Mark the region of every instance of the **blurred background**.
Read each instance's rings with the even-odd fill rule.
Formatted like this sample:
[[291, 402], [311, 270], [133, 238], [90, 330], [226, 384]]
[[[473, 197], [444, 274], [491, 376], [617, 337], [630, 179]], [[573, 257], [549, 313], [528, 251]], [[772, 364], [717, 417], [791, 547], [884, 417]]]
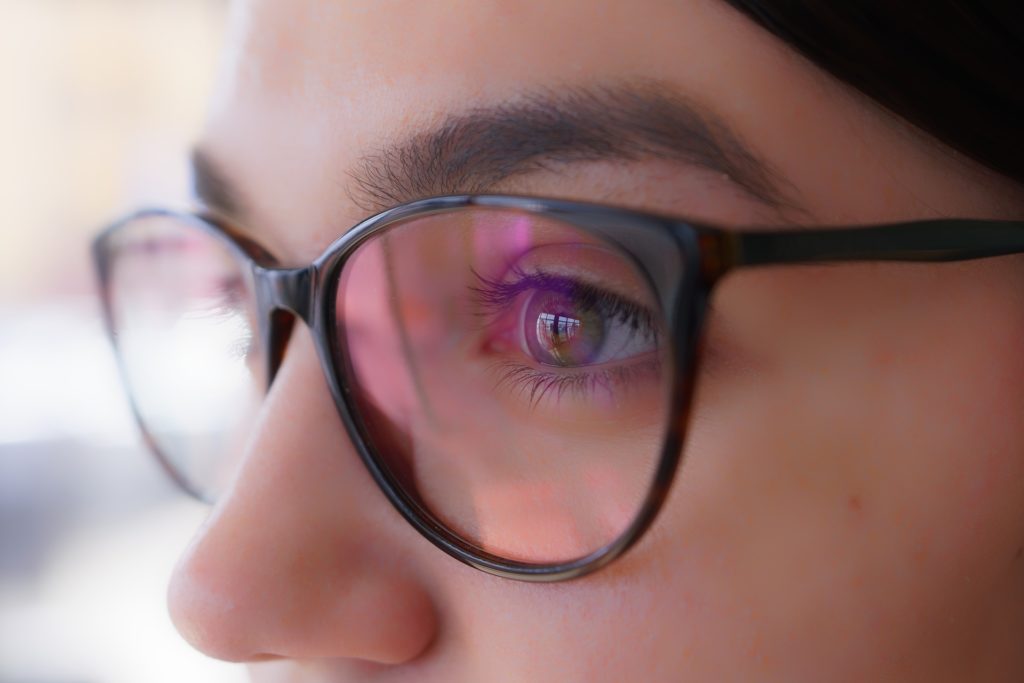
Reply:
[[165, 586], [174, 561], [207, 511], [178, 494], [139, 446], [101, 329], [88, 256], [89, 240], [99, 227], [122, 211], [143, 203], [179, 204], [188, 200], [187, 148], [201, 124], [205, 98], [211, 88], [225, 21], [225, 0], [0, 0], [0, 325], [0, 683], [91, 683], [234, 682], [243, 680], [239, 669], [209, 660], [191, 650], [173, 631], [164, 604]]

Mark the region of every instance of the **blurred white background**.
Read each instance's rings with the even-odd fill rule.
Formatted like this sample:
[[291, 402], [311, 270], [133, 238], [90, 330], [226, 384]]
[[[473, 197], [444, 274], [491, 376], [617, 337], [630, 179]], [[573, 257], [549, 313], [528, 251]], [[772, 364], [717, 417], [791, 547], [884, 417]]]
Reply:
[[242, 680], [241, 671], [197, 655], [176, 635], [166, 614], [163, 592], [174, 561], [207, 510], [178, 495], [139, 446], [100, 325], [88, 255], [89, 240], [101, 225], [123, 210], [146, 203], [180, 203], [188, 198], [187, 149], [202, 120], [204, 101], [212, 84], [225, 16], [224, 0], [0, 0], [0, 513], [0, 683], [222, 683]]

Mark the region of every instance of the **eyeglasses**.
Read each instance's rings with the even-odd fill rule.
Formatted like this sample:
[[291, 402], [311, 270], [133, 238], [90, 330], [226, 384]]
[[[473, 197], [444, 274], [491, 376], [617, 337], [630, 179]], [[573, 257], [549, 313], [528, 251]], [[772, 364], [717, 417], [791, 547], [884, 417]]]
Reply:
[[651, 525], [680, 466], [708, 300], [717, 283], [734, 268], [837, 261], [951, 261], [1024, 253], [1024, 223], [966, 220], [940, 220], [858, 228], [744, 232], [721, 229], [673, 218], [585, 203], [512, 196], [452, 196], [417, 201], [380, 213], [349, 230], [308, 267], [288, 268], [220, 216], [145, 210], [116, 223], [97, 238], [94, 249], [109, 330], [142, 434], [168, 473], [190, 494], [212, 503], [229, 483], [256, 423], [258, 406], [280, 365], [295, 319], [310, 326], [326, 380], [355, 449], [387, 498], [418, 531], [451, 556], [492, 574], [529, 581], [560, 581], [595, 571], [624, 553]]

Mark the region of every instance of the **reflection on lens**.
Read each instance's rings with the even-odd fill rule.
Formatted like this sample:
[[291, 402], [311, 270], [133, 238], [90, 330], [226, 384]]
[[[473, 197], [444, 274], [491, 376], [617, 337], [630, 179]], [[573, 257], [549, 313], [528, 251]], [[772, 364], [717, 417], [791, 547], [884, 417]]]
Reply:
[[232, 474], [232, 455], [237, 455], [261, 393], [263, 365], [254, 327], [252, 281], [224, 240], [184, 219], [154, 215], [126, 224], [110, 237], [109, 306], [122, 370], [141, 424], [170, 468], [191, 491], [207, 499], [215, 498]]
[[406, 492], [458, 536], [487, 552], [514, 560], [547, 564], [572, 561], [598, 550], [620, 537], [636, 517], [650, 489], [666, 429], [670, 369], [664, 317], [644, 275], [621, 249], [573, 226], [511, 210], [473, 208], [408, 221], [363, 244], [351, 257], [338, 281], [337, 316], [341, 367], [350, 367], [354, 376], [357, 412], [368, 441]]

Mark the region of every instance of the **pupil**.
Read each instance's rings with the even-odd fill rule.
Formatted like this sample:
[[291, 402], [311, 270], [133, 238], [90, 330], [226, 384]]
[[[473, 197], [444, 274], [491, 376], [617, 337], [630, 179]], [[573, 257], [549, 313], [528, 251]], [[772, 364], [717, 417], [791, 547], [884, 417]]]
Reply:
[[577, 334], [582, 324], [580, 320], [559, 314], [541, 313], [538, 320], [538, 324], [546, 328], [546, 333], [548, 338], [554, 346], [558, 347], [570, 344]]
[[566, 314], [561, 306], [552, 306], [548, 305], [537, 312], [535, 322], [536, 339], [542, 356], [548, 357], [537, 359], [549, 364], [566, 367], [588, 365], [596, 355], [603, 341], [604, 331], [603, 322], [599, 316], [583, 311]]

